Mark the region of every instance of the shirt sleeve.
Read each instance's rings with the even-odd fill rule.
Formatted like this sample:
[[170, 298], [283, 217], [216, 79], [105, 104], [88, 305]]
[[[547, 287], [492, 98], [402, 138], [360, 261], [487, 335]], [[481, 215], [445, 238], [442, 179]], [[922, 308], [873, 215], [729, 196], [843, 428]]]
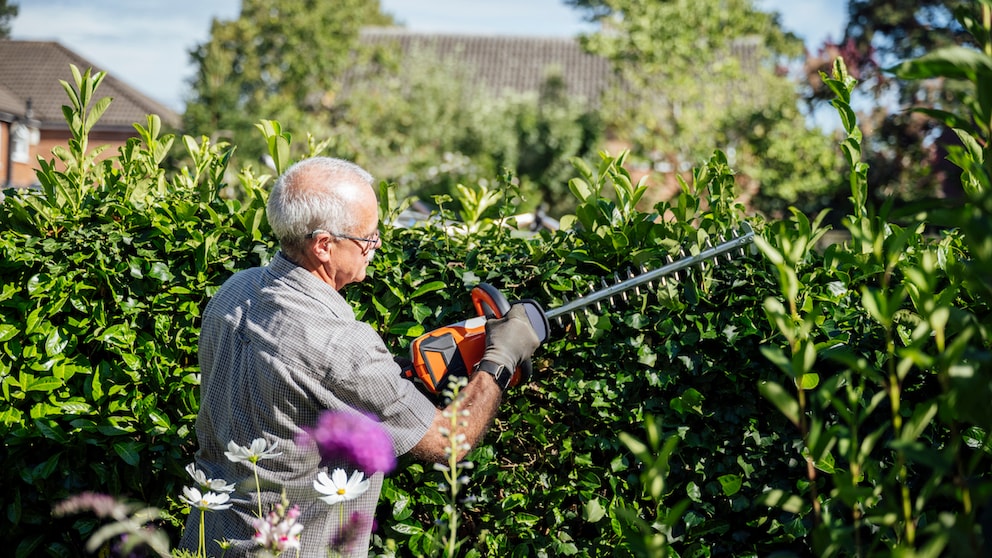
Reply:
[[396, 456], [406, 453], [422, 439], [433, 423], [437, 410], [433, 403], [410, 381], [402, 377], [401, 370], [377, 333], [367, 323], [355, 322], [352, 338], [353, 358], [347, 360], [352, 366], [336, 377], [332, 389], [337, 397], [347, 404], [376, 416], [392, 438]]
[[266, 358], [266, 368], [279, 372], [277, 382], [289, 392], [280, 401], [287, 406], [286, 417], [304, 426], [314, 422], [321, 410], [355, 410], [376, 417], [391, 437], [396, 455], [405, 454], [422, 439], [433, 423], [437, 408], [410, 380], [402, 378], [400, 368], [373, 327], [356, 319], [353, 310], [340, 294], [301, 268], [287, 264], [281, 274], [277, 272], [260, 292], [259, 303], [253, 312], [256, 322], [255, 351]]

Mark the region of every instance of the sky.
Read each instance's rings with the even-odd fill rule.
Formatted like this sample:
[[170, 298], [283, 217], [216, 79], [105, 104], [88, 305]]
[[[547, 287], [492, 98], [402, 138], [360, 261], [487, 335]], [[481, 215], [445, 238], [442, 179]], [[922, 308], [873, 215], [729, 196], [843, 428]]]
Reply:
[[[194, 69], [188, 53], [208, 40], [212, 20], [236, 20], [240, 11], [241, 0], [7, 0], [19, 6], [19, 14], [11, 21], [12, 39], [57, 41], [83, 57], [90, 63], [176, 111], [182, 113]], [[568, 37], [592, 29], [581, 19], [581, 13], [557, 0], [379, 0], [383, 10], [413, 31], [556, 37]], [[813, 51], [826, 39], [839, 39], [843, 29], [847, 2], [836, 0], [755, 0], [759, 8], [780, 13], [784, 28], [804, 38]]]

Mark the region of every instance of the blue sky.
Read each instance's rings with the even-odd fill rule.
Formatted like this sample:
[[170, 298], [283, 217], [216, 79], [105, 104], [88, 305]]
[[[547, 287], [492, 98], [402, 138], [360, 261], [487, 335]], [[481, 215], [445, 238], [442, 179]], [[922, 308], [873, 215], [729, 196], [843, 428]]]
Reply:
[[[236, 19], [240, 10], [241, 0], [13, 0], [19, 7], [19, 15], [12, 22], [12, 38], [26, 40], [55, 40], [78, 53], [95, 66], [108, 71], [140, 91], [180, 112], [193, 70], [189, 63], [188, 52], [208, 39], [211, 21]], [[573, 36], [590, 28], [581, 19], [581, 14], [558, 0], [381, 0], [382, 9], [413, 30], [437, 32], [457, 32], [502, 35], [551, 36]], [[755, 0], [760, 8], [781, 12], [784, 27], [805, 38], [808, 45], [818, 45], [826, 38], [838, 39], [843, 29], [847, 2], [839, 0]]]

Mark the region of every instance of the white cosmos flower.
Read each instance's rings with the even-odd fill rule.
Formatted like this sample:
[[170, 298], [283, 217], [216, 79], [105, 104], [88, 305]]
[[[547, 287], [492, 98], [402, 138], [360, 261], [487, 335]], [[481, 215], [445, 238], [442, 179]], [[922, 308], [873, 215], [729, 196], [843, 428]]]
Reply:
[[268, 442], [263, 438], [255, 438], [248, 447], [241, 446], [232, 441], [228, 443], [228, 451], [224, 453], [229, 460], [236, 463], [243, 462], [257, 463], [261, 459], [273, 458], [282, 454], [282, 452], [274, 452], [279, 442], [273, 442], [270, 448]]
[[234, 491], [236, 487], [234, 483], [229, 483], [222, 479], [207, 479], [205, 473], [195, 467], [195, 463], [189, 463], [185, 469], [192, 478], [199, 486], [202, 489], [209, 491], [221, 493], [230, 493]]
[[354, 471], [349, 479], [343, 469], [335, 469], [330, 477], [322, 470], [313, 484], [314, 488], [319, 492], [326, 495], [318, 498], [329, 505], [333, 505], [356, 498], [368, 490], [370, 484], [370, 480], [363, 480], [363, 473], [359, 471]]
[[230, 498], [229, 494], [211, 492], [201, 493], [199, 489], [188, 487], [183, 487], [183, 494], [180, 498], [182, 501], [197, 509], [214, 511], [225, 510], [231, 507]]

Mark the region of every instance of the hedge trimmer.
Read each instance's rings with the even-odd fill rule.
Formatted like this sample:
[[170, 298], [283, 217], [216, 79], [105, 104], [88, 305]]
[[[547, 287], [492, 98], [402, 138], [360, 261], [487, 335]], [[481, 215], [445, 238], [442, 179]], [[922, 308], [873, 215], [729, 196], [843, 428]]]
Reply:
[[[487, 283], [481, 283], [471, 290], [472, 301], [477, 313], [476, 317], [435, 329], [418, 337], [411, 345], [412, 366], [404, 368], [404, 377], [414, 381], [430, 394], [435, 396], [442, 393], [450, 377], [469, 377], [485, 351], [485, 322], [489, 319], [502, 317], [512, 306], [498, 289]], [[676, 260], [668, 256], [667, 263], [654, 270], [628, 271], [624, 279], [615, 273], [612, 285], [602, 280], [602, 286], [572, 301], [568, 301], [557, 307], [545, 310], [535, 300], [527, 299], [511, 303], [523, 305], [540, 342], [544, 342], [548, 337], [552, 321], [562, 328], [567, 318], [574, 318], [576, 312], [593, 307], [600, 311], [603, 304], [616, 305], [618, 300], [627, 301], [631, 291], [640, 296], [642, 288], [652, 288], [658, 279], [664, 282], [669, 274], [681, 281], [679, 272], [696, 267], [704, 269], [709, 265], [718, 266], [722, 259], [729, 261], [736, 255], [744, 255], [746, 246], [753, 241], [754, 231], [745, 221], [738, 231], [733, 231], [730, 239], [719, 238], [719, 243], [714, 246], [709, 242], [698, 254], [688, 256], [684, 247]], [[513, 386], [529, 379], [531, 365], [528, 361], [516, 370], [509, 384]]]

